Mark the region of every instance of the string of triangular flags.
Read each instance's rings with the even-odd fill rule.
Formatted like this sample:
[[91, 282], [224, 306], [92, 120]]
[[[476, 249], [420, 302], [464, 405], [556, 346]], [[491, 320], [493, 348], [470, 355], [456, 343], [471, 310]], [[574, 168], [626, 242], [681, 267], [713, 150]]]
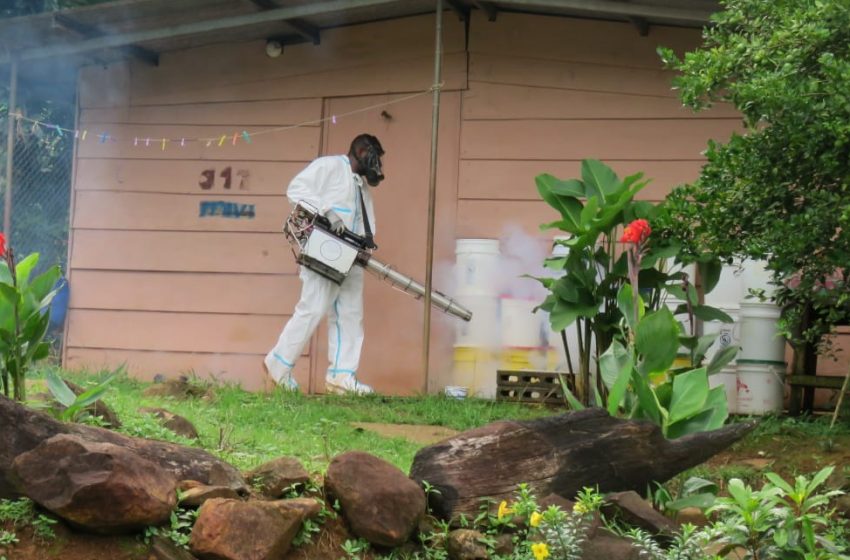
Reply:
[[209, 147], [222, 147], [227, 144], [234, 145], [241, 141], [250, 145], [255, 137], [308, 126], [313, 126], [327, 122], [336, 124], [338, 119], [407, 101], [427, 94], [441, 88], [443, 84], [436, 84], [427, 89], [416, 93], [342, 113], [289, 125], [269, 128], [254, 131], [240, 130], [207, 137], [167, 137], [143, 136], [123, 137], [112, 135], [106, 130], [92, 130], [88, 128], [66, 128], [53, 123], [27, 117], [19, 112], [7, 113], [20, 123], [25, 122], [31, 125], [30, 131], [35, 134], [45, 131], [50, 131], [60, 138], [73, 138], [80, 141], [85, 141], [89, 138], [96, 138], [100, 144], [128, 141], [135, 147], [159, 147], [163, 152], [170, 146], [184, 147], [190, 143], [196, 142]]

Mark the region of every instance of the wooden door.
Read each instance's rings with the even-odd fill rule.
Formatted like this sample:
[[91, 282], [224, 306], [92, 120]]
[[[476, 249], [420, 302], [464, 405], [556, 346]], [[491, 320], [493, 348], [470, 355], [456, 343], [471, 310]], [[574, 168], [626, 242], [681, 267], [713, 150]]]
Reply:
[[[326, 124], [323, 145], [323, 154], [346, 154], [350, 143], [357, 134], [365, 132], [377, 136], [385, 149], [384, 164], [386, 180], [374, 190], [377, 252], [374, 257], [423, 283], [425, 271], [432, 96], [423, 96], [340, 118]], [[364, 296], [365, 313], [365, 340], [358, 378], [383, 394], [411, 394], [424, 390], [424, 376], [422, 363], [423, 308], [422, 303], [367, 274]], [[457, 173], [459, 150], [460, 93], [455, 92], [442, 94], [439, 140], [437, 211], [435, 245], [435, 262], [440, 270], [445, 270], [453, 260], [457, 198]], [[451, 366], [452, 320], [435, 311], [433, 315], [432, 372], [431, 389], [437, 386], [441, 375]], [[325, 115], [339, 115], [399, 98], [404, 95], [382, 95], [326, 99]], [[327, 360], [327, 328], [323, 325], [318, 334], [318, 345], [312, 373], [313, 386], [317, 392], [322, 392]]]

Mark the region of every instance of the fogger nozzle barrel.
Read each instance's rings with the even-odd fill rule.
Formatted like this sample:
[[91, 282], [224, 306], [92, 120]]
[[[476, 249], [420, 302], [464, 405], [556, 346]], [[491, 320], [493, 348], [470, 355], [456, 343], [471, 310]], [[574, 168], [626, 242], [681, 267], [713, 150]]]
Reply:
[[[425, 296], [426, 290], [424, 286], [411, 278], [395, 270], [390, 266], [378, 261], [370, 255], [361, 264], [370, 272], [382, 280], [389, 282], [393, 286], [419, 299]], [[473, 313], [445, 295], [437, 291], [431, 291], [431, 298], [432, 306], [466, 321], [470, 321]]]

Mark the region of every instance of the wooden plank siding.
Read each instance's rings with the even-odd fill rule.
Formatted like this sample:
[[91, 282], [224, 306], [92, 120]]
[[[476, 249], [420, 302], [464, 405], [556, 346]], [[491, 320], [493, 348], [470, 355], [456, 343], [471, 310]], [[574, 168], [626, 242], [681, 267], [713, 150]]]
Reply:
[[552, 219], [553, 211], [540, 204], [533, 177], [543, 172], [564, 178], [580, 176], [580, 161], [586, 157], [604, 160], [622, 176], [642, 171], [651, 182], [638, 198], [656, 201], [663, 199], [673, 186], [695, 179], [704, 160], [702, 153], [708, 138], [724, 139], [741, 125], [739, 117], [728, 107], [717, 107], [708, 114], [695, 114], [682, 107], [670, 85], [673, 74], [662, 69], [655, 49], [661, 44], [681, 51], [699, 44], [699, 31], [655, 26], [647, 37], [641, 37], [630, 24], [503, 13], [494, 23], [474, 13], [469, 36], [469, 88], [464, 92], [458, 211], [460, 237], [499, 237], [508, 222], [539, 236], [537, 225]]
[[[289, 208], [284, 191], [291, 178], [327, 147], [324, 141], [327, 99], [338, 97], [352, 98], [348, 108], [364, 107], [357, 95], [422, 93], [422, 102], [432, 81], [433, 17], [416, 17], [324, 31], [320, 46], [309, 44], [288, 46], [280, 58], [266, 57], [263, 41], [228, 43], [163, 53], [156, 68], [130, 61], [81, 69], [79, 84], [79, 127], [88, 131], [89, 141], [80, 142], [76, 161], [69, 262], [71, 297], [63, 361], [70, 367], [114, 367], [126, 361], [131, 373], [148, 379], [157, 373], [173, 375], [190, 370], [202, 376], [220, 376], [255, 390], [262, 384], [262, 357], [274, 343], [301, 292], [295, 262], [280, 230]], [[444, 89], [466, 89], [467, 57], [463, 23], [447, 19], [445, 29]], [[252, 219], [201, 215], [202, 203], [222, 201], [253, 207]], [[303, 387], [313, 390], [311, 374], [317, 372], [315, 338], [296, 367], [296, 377]], [[395, 382], [406, 393], [419, 387], [419, 380]], [[250, 145], [241, 138], [242, 130], [251, 132]], [[96, 139], [103, 132], [110, 135], [105, 143]], [[193, 140], [197, 138], [216, 138], [213, 142]], [[163, 151], [162, 138], [170, 139]]]
[[[421, 280], [424, 276], [425, 227], [433, 58], [433, 16], [420, 16], [324, 30], [321, 45], [291, 45], [277, 59], [265, 56], [264, 41], [230, 42], [162, 53], [158, 68], [134, 60], [82, 69], [79, 82], [79, 124], [91, 138], [79, 144], [75, 167], [69, 262], [71, 296], [63, 363], [69, 367], [114, 367], [126, 362], [131, 373], [145, 379], [188, 372], [238, 382], [250, 390], [262, 387], [262, 356], [271, 347], [299, 297], [298, 269], [280, 231], [288, 209], [284, 187], [315, 156], [343, 151], [353, 131], [371, 131], [385, 142], [387, 178], [376, 197], [380, 258]], [[738, 115], [726, 105], [698, 115], [683, 108], [671, 86], [672, 74], [662, 69], [655, 47], [670, 46], [681, 52], [700, 43], [698, 30], [656, 26], [643, 38], [631, 24], [502, 12], [494, 23], [474, 10], [468, 28], [454, 17], [444, 17], [443, 100], [438, 178], [437, 269], [453, 259], [454, 239], [470, 237], [496, 238], [515, 225], [543, 239], [537, 225], [552, 219], [554, 212], [539, 200], [533, 178], [544, 171], [563, 178], [579, 176], [582, 158], [601, 158], [623, 176], [642, 171], [651, 182], [639, 197], [658, 202], [676, 185], [697, 178], [708, 138], [723, 140], [741, 127]], [[381, 393], [409, 394], [420, 390], [421, 304], [370, 279], [366, 287], [366, 342], [364, 368]], [[308, 390], [322, 390], [326, 337], [317, 333], [296, 368], [296, 379]], [[454, 321], [436, 314], [431, 363], [438, 364], [430, 388], [437, 389], [449, 370]], [[253, 217], [202, 216], [202, 203], [222, 201], [252, 208]], [[349, 112], [420, 93], [412, 100], [347, 116]], [[106, 132], [116, 141], [98, 142], [95, 136]], [[243, 129], [253, 134], [250, 145], [240, 137]], [[339, 115], [339, 124], [322, 121]]]

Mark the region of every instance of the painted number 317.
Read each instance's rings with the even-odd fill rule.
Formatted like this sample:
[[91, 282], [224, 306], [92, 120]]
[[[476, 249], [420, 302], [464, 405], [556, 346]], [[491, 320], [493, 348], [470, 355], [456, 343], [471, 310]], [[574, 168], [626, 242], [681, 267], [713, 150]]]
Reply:
[[[199, 183], [200, 188], [204, 190], [210, 190], [214, 187], [216, 179], [216, 170], [212, 167], [201, 172]], [[236, 177], [239, 182], [238, 189], [243, 190], [248, 190], [249, 170], [241, 169], [236, 171]], [[224, 181], [223, 188], [227, 190], [231, 189], [232, 182], [233, 178], [232, 167], [228, 166], [221, 171], [219, 175]]]

